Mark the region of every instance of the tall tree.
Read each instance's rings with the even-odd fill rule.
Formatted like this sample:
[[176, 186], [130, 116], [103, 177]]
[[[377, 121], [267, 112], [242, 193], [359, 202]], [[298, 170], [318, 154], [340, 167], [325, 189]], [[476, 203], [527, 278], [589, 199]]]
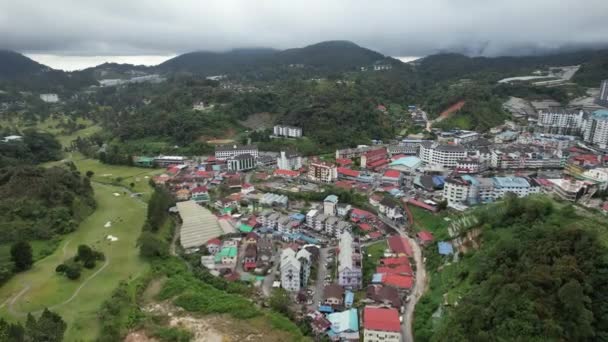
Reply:
[[18, 272], [23, 271], [28, 269], [32, 266], [33, 262], [33, 257], [32, 248], [28, 241], [20, 241], [13, 244], [11, 248], [11, 260], [13, 261], [15, 270]]

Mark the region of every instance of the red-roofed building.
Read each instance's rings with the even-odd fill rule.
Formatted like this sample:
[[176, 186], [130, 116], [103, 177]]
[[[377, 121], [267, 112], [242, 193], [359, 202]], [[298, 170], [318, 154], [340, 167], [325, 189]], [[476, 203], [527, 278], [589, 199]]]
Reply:
[[432, 212], [435, 212], [439, 209], [435, 206], [433, 206], [417, 200], [411, 198], [406, 201], [407, 204], [410, 204], [421, 208]]
[[413, 256], [413, 251], [408, 240], [402, 236], [396, 235], [388, 238], [388, 244], [393, 253], [400, 257], [405, 256], [409, 256], [409, 257]]
[[339, 167], [337, 168], [338, 174], [338, 178], [353, 179], [357, 179], [355, 178], [359, 177], [360, 172], [358, 171], [343, 167]]
[[253, 185], [248, 183], [244, 183], [241, 188], [241, 193], [245, 195], [251, 193], [255, 191], [255, 189]]
[[209, 253], [211, 254], [215, 254], [219, 252], [221, 244], [221, 242], [217, 237], [206, 242], [206, 247]]
[[205, 178], [210, 179], [214, 177], [214, 173], [211, 171], [206, 171], [198, 170], [200, 171], [196, 171], [195, 176], [199, 178]]
[[360, 225], [359, 223], [359, 227], [362, 231], [366, 232], [369, 232], [373, 230], [373, 228], [367, 223], [361, 223]]
[[400, 257], [384, 258], [380, 260], [381, 265], [387, 266], [391, 266], [391, 267], [400, 265], [409, 264], [409, 262], [408, 258], [404, 256], [405, 257]]
[[362, 168], [373, 168], [381, 164], [375, 164], [380, 161], [384, 161], [388, 164], [388, 160], [386, 160], [387, 152], [386, 147], [382, 147], [370, 150], [361, 155], [361, 161], [360, 163]]
[[348, 190], [352, 189], [354, 185], [354, 182], [352, 181], [338, 181], [333, 184], [336, 186], [336, 187]]
[[413, 275], [413, 271], [409, 262], [404, 264], [398, 265], [394, 267], [382, 266], [378, 266], [376, 269], [376, 273], [388, 274], [407, 275]]
[[336, 163], [342, 167], [344, 167], [352, 164], [353, 163], [351, 159], [345, 158], [337, 158], [336, 161]]
[[276, 169], [274, 172], [274, 176], [286, 178], [295, 178], [299, 176], [300, 175], [299, 172], [285, 169]]
[[368, 234], [371, 240], [372, 239], [377, 239], [383, 236], [382, 234], [383, 233], [379, 231], [376, 231], [372, 232]]
[[399, 312], [394, 308], [383, 308], [366, 306], [363, 313], [364, 341], [367, 342], [387, 342], [392, 341], [397, 342], [401, 341], [401, 326], [399, 318]]
[[382, 159], [371, 162], [368, 162], [366, 165], [368, 169], [379, 169], [389, 164], [389, 160], [387, 159]]
[[400, 171], [390, 169], [385, 171], [382, 178], [382, 182], [385, 183], [399, 184], [400, 183], [402, 179], [402, 175]]
[[434, 238], [434, 237], [431, 232], [427, 231], [422, 231], [417, 234], [418, 239], [422, 245], [427, 245], [433, 242]]
[[413, 278], [412, 276], [396, 274], [389, 273], [384, 275], [381, 282], [385, 285], [394, 287], [400, 290], [411, 290], [413, 286]]

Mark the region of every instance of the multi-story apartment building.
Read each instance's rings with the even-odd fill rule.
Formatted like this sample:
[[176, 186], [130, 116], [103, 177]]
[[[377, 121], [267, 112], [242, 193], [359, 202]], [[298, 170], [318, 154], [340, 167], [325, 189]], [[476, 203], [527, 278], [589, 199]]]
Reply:
[[235, 157], [242, 154], [249, 154], [256, 158], [258, 157], [258, 147], [255, 145], [223, 145], [221, 146], [217, 146], [215, 150], [215, 155], [216, 159], [221, 160], [227, 160]]
[[307, 213], [306, 218], [306, 220], [305, 225], [309, 228], [313, 229], [315, 228], [316, 218], [320, 215], [318, 210], [314, 209], [312, 209]]
[[301, 155], [296, 152], [290, 151], [281, 151], [279, 156], [277, 157], [276, 164], [279, 169], [296, 170], [302, 168], [302, 159]]
[[331, 216], [335, 216], [337, 212], [338, 197], [335, 195], [329, 195], [324, 199], [323, 206], [324, 214]]
[[448, 168], [452, 168], [456, 166], [458, 161], [463, 159], [468, 155], [464, 147], [460, 145], [447, 145], [431, 142], [422, 142], [420, 146], [419, 156], [421, 160], [428, 164], [430, 164]]
[[461, 132], [455, 135], [454, 138], [454, 143], [457, 144], [463, 144], [467, 143], [472, 142], [479, 139], [481, 136], [479, 133], [471, 131], [461, 131]]
[[387, 150], [384, 146], [379, 148], [375, 148], [365, 152], [361, 155], [360, 164], [362, 168], [374, 168], [388, 163], [387, 156]]
[[312, 160], [309, 166], [307, 175], [310, 180], [318, 182], [326, 183], [330, 183], [336, 180], [338, 176], [337, 169], [336, 165], [326, 162], [318, 160]]
[[321, 232], [325, 230], [325, 221], [330, 217], [324, 214], [319, 214], [321, 215], [316, 216], [314, 227], [314, 230], [318, 232]]
[[521, 177], [505, 177], [483, 178], [478, 178], [467, 175], [457, 177], [450, 177], [445, 180], [443, 192], [443, 198], [448, 201], [448, 204], [463, 204], [474, 205], [480, 203], [492, 202], [503, 197], [508, 193], [516, 194], [519, 197], [524, 197], [541, 191], [541, 188], [532, 180]]
[[240, 154], [232, 158], [227, 161], [228, 166], [228, 170], [233, 171], [244, 171], [254, 169], [256, 165], [255, 157], [250, 154], [246, 153], [244, 154]]
[[585, 115], [584, 111], [580, 110], [571, 110], [560, 108], [555, 108], [551, 107], [544, 110], [539, 110], [538, 114], [537, 131], [543, 133], [550, 133], [570, 135], [577, 135], [581, 133], [584, 127]]
[[340, 236], [338, 263], [338, 284], [346, 288], [356, 290], [361, 288], [362, 284], [362, 262], [360, 248], [358, 240], [355, 240], [349, 232], [345, 231]]
[[388, 153], [392, 156], [401, 154], [408, 155], [418, 155], [419, 146], [422, 140], [405, 140], [400, 143], [395, 145], [389, 145], [387, 148]]
[[600, 90], [597, 102], [599, 105], [608, 107], [608, 80], [603, 80], [600, 85]]
[[597, 110], [590, 116], [585, 125], [584, 138], [585, 141], [599, 146], [601, 148], [608, 148], [608, 110], [604, 109], [600, 109], [602, 110]]
[[561, 150], [566, 149], [573, 146], [577, 144], [578, 137], [574, 136], [566, 135], [551, 134], [533, 133], [521, 133], [517, 139], [517, 143], [523, 145], [533, 145], [546, 148], [557, 149]]
[[493, 177], [494, 188], [493, 192], [494, 194], [494, 198], [496, 199], [504, 197], [508, 193], [512, 193], [520, 197], [525, 197], [531, 194], [538, 193], [540, 192], [540, 187], [535, 184], [531, 184], [526, 178], [520, 177]]
[[527, 146], [520, 145], [516, 146], [511, 146], [492, 149], [489, 166], [495, 169], [548, 169], [563, 168], [566, 162], [566, 156], [559, 150], [548, 148], [542, 148], [534, 146]]
[[273, 134], [276, 136], [281, 136], [293, 138], [297, 138], [302, 137], [302, 129], [298, 127], [281, 125], [275, 125], [273, 128]]
[[301, 269], [302, 266], [300, 262], [296, 257], [296, 252], [289, 248], [282, 250], [280, 263], [281, 281], [281, 287], [287, 291], [294, 292], [298, 291], [302, 288]]

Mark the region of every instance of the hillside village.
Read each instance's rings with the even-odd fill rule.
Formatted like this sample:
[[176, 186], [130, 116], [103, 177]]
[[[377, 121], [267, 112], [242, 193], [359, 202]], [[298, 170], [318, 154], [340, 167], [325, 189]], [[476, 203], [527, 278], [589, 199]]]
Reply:
[[[424, 291], [424, 248], [435, 248], [447, 261], [476, 243], [474, 235], [459, 237], [456, 221], [448, 231], [414, 224], [412, 209], [436, 213], [443, 211], [461, 212], [481, 204], [495, 202], [511, 194], [521, 197], [537, 194], [546, 194], [564, 202], [574, 203], [608, 213], [608, 202], [602, 202], [599, 194], [605, 194], [608, 183], [608, 108], [608, 81], [603, 81], [601, 95], [590, 106], [573, 108], [558, 107], [549, 102], [533, 103], [536, 111], [482, 133], [472, 131], [431, 129], [433, 140], [412, 136], [393, 141], [336, 150], [335, 155], [303, 156], [296, 151], [287, 149], [280, 152], [260, 151], [256, 145], [219, 144], [212, 155], [191, 158], [183, 156], [134, 157], [133, 164], [144, 167], [163, 167], [165, 172], [153, 178], [154, 184], [170, 189], [178, 202], [173, 211], [180, 221], [179, 242], [186, 253], [202, 253], [199, 265], [214, 275], [228, 280], [249, 282], [258, 288], [261, 296], [268, 298], [281, 289], [288, 293], [294, 310], [307, 321], [314, 333], [334, 341], [394, 341], [409, 340], [413, 307]], [[307, 135], [300, 127], [274, 126], [273, 135], [287, 138]], [[411, 106], [410, 111], [424, 120], [421, 109]]]

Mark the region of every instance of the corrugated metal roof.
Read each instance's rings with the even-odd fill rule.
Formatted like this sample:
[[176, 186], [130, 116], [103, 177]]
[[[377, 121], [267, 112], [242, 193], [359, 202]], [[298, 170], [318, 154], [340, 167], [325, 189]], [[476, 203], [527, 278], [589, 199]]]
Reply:
[[177, 202], [177, 208], [183, 223], [180, 232], [180, 241], [183, 248], [192, 248], [202, 246], [209, 240], [223, 234], [223, 232], [219, 225], [217, 217], [214, 215], [207, 209], [190, 200], [191, 201]]

